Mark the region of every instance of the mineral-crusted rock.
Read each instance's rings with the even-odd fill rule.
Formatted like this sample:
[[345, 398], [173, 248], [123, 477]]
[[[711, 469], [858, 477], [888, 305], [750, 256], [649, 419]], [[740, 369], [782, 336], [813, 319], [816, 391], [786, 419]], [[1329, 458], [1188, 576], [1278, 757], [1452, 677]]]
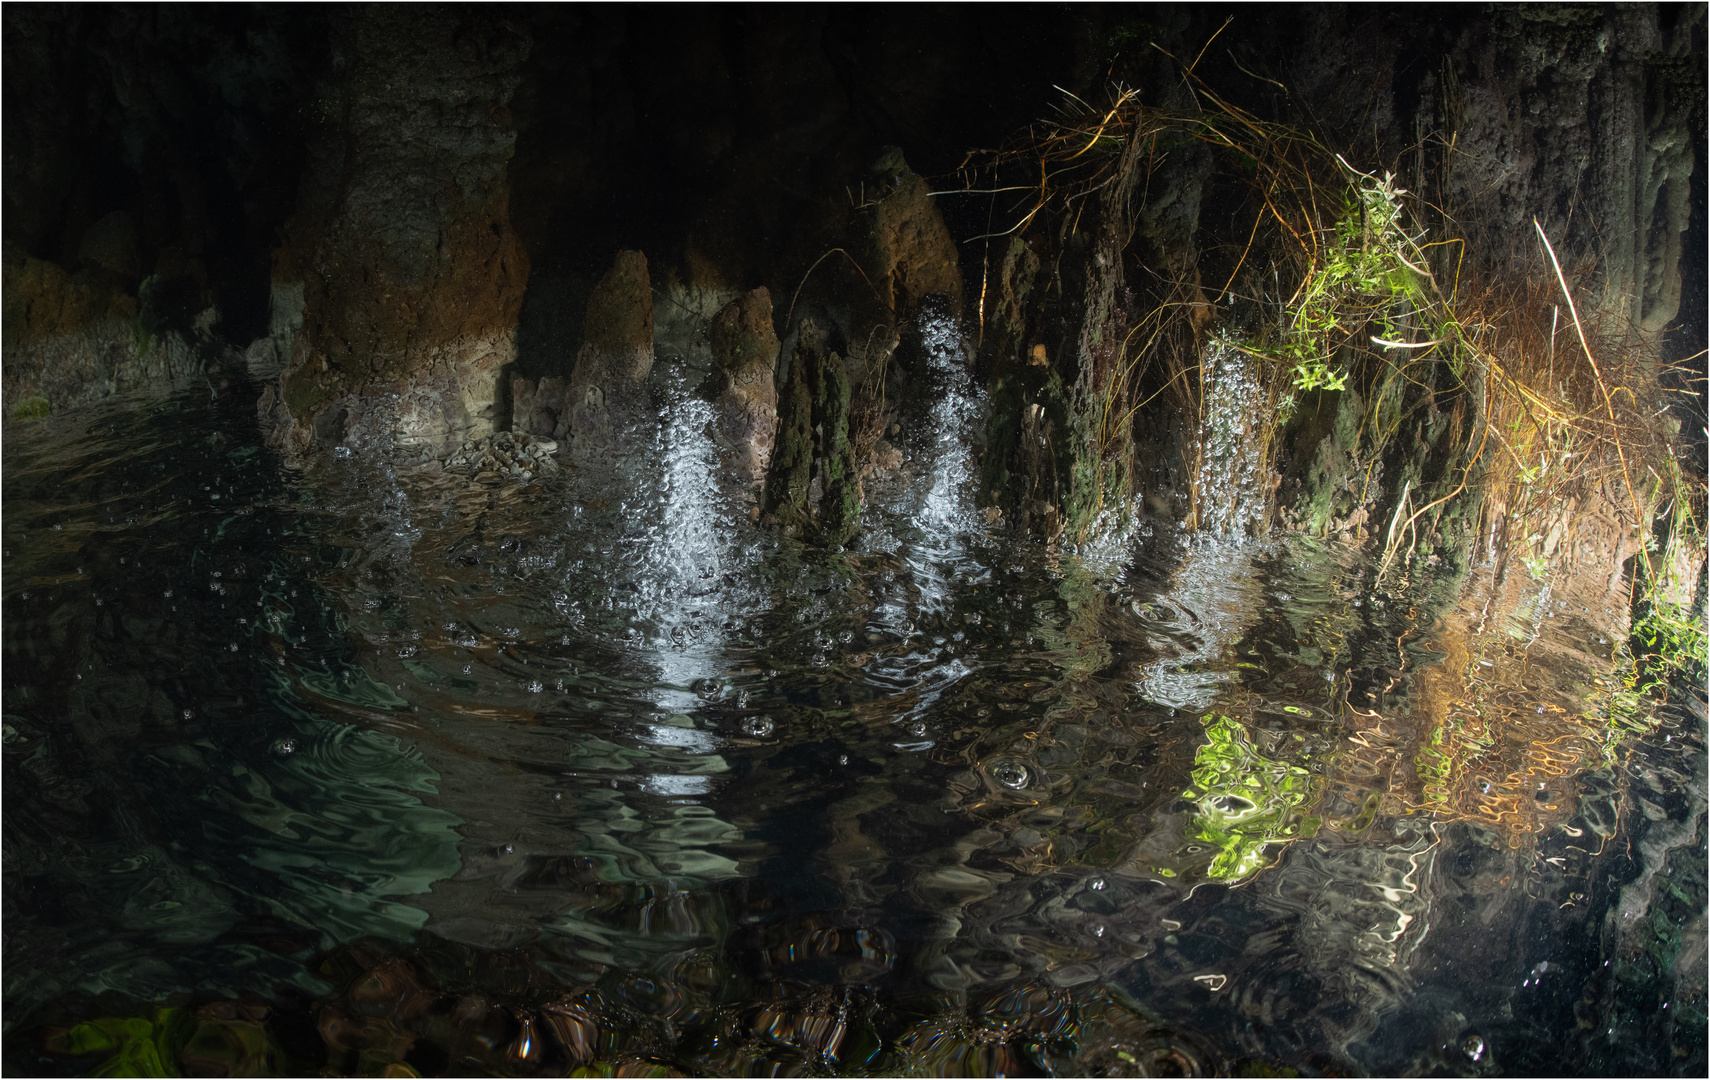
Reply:
[[846, 544], [859, 527], [862, 493], [849, 437], [851, 386], [845, 364], [837, 354], [823, 352], [824, 337], [812, 320], [803, 320], [798, 330], [788, 379], [781, 399], [777, 438], [761, 502], [761, 521], [795, 535], [806, 536], [831, 547]]
[[26, 401], [34, 408], [57, 410], [100, 400], [110, 394], [148, 387], [164, 388], [207, 369], [208, 353], [180, 332], [140, 317], [139, 300], [123, 288], [112, 272], [99, 264], [71, 273], [57, 263], [29, 256], [15, 244], [7, 244], [0, 265], [4, 310], [0, 348], [4, 374], [0, 387], [6, 417], [14, 417]]
[[516, 139], [506, 110], [531, 42], [510, 22], [471, 22], [453, 8], [358, 7], [332, 15], [330, 38], [336, 82], [326, 89], [342, 103], [341, 120], [309, 140], [299, 205], [273, 266], [276, 286], [304, 286], [303, 327], [296, 335], [279, 384], [278, 440], [296, 448], [380, 433], [406, 445], [440, 447], [492, 431], [499, 370], [515, 357], [515, 331], [527, 277], [527, 258], [509, 222], [509, 163]]
[[640, 251], [620, 251], [589, 297], [585, 326], [585, 340], [576, 358], [560, 417], [568, 413], [568, 434], [577, 445], [609, 445], [623, 418], [637, 405], [640, 387], [653, 363], [653, 323], [652, 300], [646, 257]]
[[823, 494], [818, 504], [816, 534], [820, 543], [839, 548], [851, 539], [859, 527], [862, 499], [862, 492], [849, 439], [851, 385], [846, 368], [836, 352], [823, 357], [818, 369], [815, 390], [816, 418], [821, 434], [820, 476]]
[[[525, 433], [498, 432], [480, 439], [466, 440], [439, 463], [445, 472], [463, 475], [472, 480], [497, 480], [526, 484], [538, 476], [558, 471], [559, 466], [553, 456], [558, 444], [551, 439], [540, 439]], [[424, 454], [423, 464], [438, 461], [430, 454]]]
[[710, 331], [718, 431], [723, 443], [724, 468], [730, 477], [745, 483], [761, 480], [771, 457], [778, 415], [775, 370], [780, 345], [772, 323], [772, 306], [768, 290], [761, 286], [723, 308], [712, 321]]
[[899, 319], [913, 317], [929, 297], [939, 297], [952, 319], [961, 315], [962, 282], [957, 249], [926, 182], [909, 168], [899, 148], [888, 147], [872, 168], [881, 183], [893, 189], [872, 209], [871, 234], [874, 257], [879, 276], [874, 280], [887, 304]]
[[512, 385], [512, 430], [540, 437], [560, 439], [566, 435], [565, 399], [566, 381], [562, 378], [547, 375], [537, 381], [521, 377], [514, 378]]
[[809, 490], [813, 477], [815, 449], [812, 395], [808, 372], [810, 363], [817, 365], [821, 340], [820, 332], [811, 320], [803, 320], [798, 330], [784, 389], [779, 401], [776, 436], [761, 502], [762, 522], [774, 525], [787, 532], [798, 531], [810, 523]]

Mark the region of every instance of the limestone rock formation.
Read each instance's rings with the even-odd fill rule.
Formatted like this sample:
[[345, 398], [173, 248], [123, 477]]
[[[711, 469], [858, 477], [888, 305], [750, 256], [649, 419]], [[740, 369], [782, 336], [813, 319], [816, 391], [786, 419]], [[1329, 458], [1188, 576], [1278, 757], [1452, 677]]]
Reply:
[[653, 308], [647, 261], [642, 251], [619, 251], [589, 298], [585, 323], [585, 341], [578, 353], [565, 398], [570, 437], [579, 444], [608, 441], [614, 433], [614, 422], [637, 403], [637, 394], [653, 363]]
[[777, 417], [778, 396], [774, 374], [780, 347], [773, 325], [771, 298], [766, 288], [757, 288], [723, 308], [711, 322], [710, 333], [718, 433], [722, 440], [725, 471], [731, 478], [747, 484], [762, 479], [772, 453]]
[[561, 440], [568, 437], [578, 447], [608, 446], [619, 436], [621, 426], [641, 406], [640, 389], [652, 367], [654, 331], [652, 296], [647, 261], [642, 251], [618, 251], [613, 263], [592, 292], [587, 303], [584, 340], [569, 377], [544, 376], [537, 381], [518, 376], [512, 383], [512, 428], [517, 431]]
[[878, 273], [875, 282], [885, 303], [901, 319], [917, 314], [929, 297], [939, 298], [953, 319], [961, 314], [962, 284], [957, 248], [924, 179], [911, 170], [898, 147], [888, 147], [872, 167], [879, 184], [891, 190], [873, 208], [870, 224], [873, 259]]
[[515, 140], [506, 109], [531, 42], [508, 20], [467, 21], [456, 9], [358, 7], [331, 17], [330, 38], [336, 81], [322, 87], [316, 106], [340, 121], [310, 142], [299, 206], [274, 265], [275, 286], [303, 284], [303, 330], [296, 335], [279, 386], [276, 436], [290, 445], [390, 437], [403, 444], [442, 447], [492, 431], [499, 370], [515, 356], [515, 329], [527, 277], [527, 258], [508, 220], [508, 166]]
[[832, 547], [848, 543], [859, 527], [863, 496], [850, 436], [850, 408], [852, 389], [846, 366], [837, 353], [824, 351], [825, 336], [811, 320], [803, 320], [796, 333], [796, 345], [780, 405], [777, 441], [767, 475], [761, 506], [761, 522]]

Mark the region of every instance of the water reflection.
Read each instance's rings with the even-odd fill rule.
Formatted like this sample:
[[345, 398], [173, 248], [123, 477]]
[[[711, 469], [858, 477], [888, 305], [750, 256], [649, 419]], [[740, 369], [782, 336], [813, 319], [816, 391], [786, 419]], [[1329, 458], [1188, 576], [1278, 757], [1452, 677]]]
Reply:
[[1600, 958], [1588, 920], [1654, 910], [1661, 867], [1689, 848], [1704, 801], [1686, 780], [1703, 734], [1613, 710], [1610, 612], [1531, 580], [1390, 576], [1353, 552], [1300, 540], [1195, 543], [1161, 532], [1079, 555], [995, 532], [971, 510], [968, 436], [979, 402], [948, 338], [931, 347], [905, 415], [908, 484], [871, 486], [866, 531], [844, 552], [810, 550], [748, 525], [748, 494], [721, 481], [692, 364], [655, 364], [656, 419], [628, 433], [632, 452], [507, 487], [350, 456], [289, 474], [258, 445], [242, 397], [121, 404], [8, 437], [6, 452], [6, 993], [10, 1031], [57, 1024], [41, 1061], [70, 1061], [72, 1021], [135, 1023], [203, 1060], [264, 1061], [289, 1015], [312, 1016], [318, 1071], [570, 1070], [1204, 1073], [1238, 1067], [1463, 1072], [1541, 1058], [1527, 1040], [1560, 1018], [1527, 995], [1592, 985]]

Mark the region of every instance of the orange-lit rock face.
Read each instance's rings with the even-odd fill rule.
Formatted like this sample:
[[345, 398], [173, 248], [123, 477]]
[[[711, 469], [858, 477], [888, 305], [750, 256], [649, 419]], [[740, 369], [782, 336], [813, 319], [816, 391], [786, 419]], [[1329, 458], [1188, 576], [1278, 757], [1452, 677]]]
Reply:
[[274, 281], [303, 282], [302, 327], [286, 360], [281, 393], [293, 442], [337, 442], [358, 430], [435, 444], [492, 430], [498, 369], [515, 357], [515, 328], [527, 278], [527, 258], [509, 224], [507, 168], [515, 141], [506, 108], [530, 43], [519, 31], [504, 25], [463, 26], [454, 12], [412, 13], [372, 9], [339, 20], [333, 46], [340, 79], [326, 90], [328, 107], [342, 119], [312, 140], [305, 191], [274, 266]]
[[777, 392], [774, 375], [780, 345], [773, 326], [772, 305], [768, 291], [762, 286], [724, 307], [714, 319], [710, 330], [715, 378], [718, 384], [719, 431], [726, 443], [726, 469], [735, 477], [750, 482], [762, 478], [771, 455], [777, 418]]

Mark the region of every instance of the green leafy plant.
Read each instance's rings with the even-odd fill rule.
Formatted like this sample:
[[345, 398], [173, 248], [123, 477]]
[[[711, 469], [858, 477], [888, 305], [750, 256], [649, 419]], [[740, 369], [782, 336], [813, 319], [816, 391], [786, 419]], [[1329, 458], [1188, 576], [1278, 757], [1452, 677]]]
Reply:
[[1358, 173], [1346, 195], [1343, 213], [1310, 262], [1294, 298], [1285, 304], [1280, 337], [1267, 352], [1290, 368], [1294, 385], [1301, 390], [1344, 390], [1348, 374], [1335, 359], [1341, 343], [1375, 320], [1383, 325], [1385, 341], [1398, 337], [1398, 322], [1423, 299], [1411, 254], [1421, 262], [1416, 242], [1403, 229], [1402, 191], [1389, 173], [1380, 178]]

